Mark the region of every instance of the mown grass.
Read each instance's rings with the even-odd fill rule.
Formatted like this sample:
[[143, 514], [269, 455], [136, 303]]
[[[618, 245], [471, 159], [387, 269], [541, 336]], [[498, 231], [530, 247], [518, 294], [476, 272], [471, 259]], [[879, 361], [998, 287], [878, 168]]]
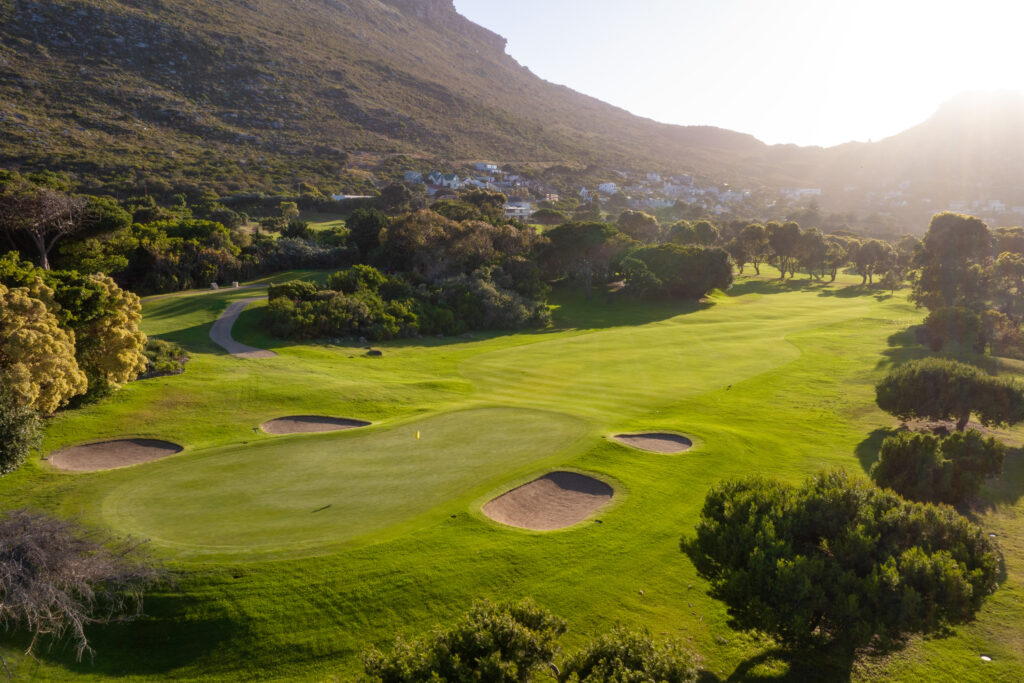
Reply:
[[[37, 460], [0, 483], [4, 507], [31, 504], [145, 536], [181, 575], [176, 588], [151, 595], [143, 622], [91, 630], [98, 653], [93, 661], [75, 665], [64, 647], [43, 653], [40, 663], [15, 659], [19, 675], [41, 679], [351, 679], [359, 672], [358, 652], [456, 617], [480, 596], [500, 600], [531, 596], [569, 621], [568, 648], [617, 622], [649, 628], [657, 636], [680, 636], [704, 655], [709, 675], [744, 680], [1019, 680], [1024, 679], [1021, 521], [1024, 468], [1019, 450], [1011, 452], [1003, 479], [988, 488], [976, 519], [1000, 538], [1006, 556], [1007, 578], [975, 622], [941, 638], [914, 641], [902, 652], [853, 664], [822, 654], [788, 660], [770, 641], [734, 632], [677, 544], [692, 529], [707, 489], [718, 480], [757, 472], [794, 481], [822, 467], [841, 466], [858, 473], [870, 466], [881, 433], [894, 422], [873, 405], [873, 384], [892, 364], [921, 353], [903, 331], [922, 317], [904, 297], [856, 286], [850, 279], [831, 286], [744, 278], [732, 291], [699, 305], [638, 303], [625, 298], [584, 300], [573, 292], [558, 292], [553, 330], [388, 343], [381, 358], [369, 358], [360, 345], [284, 344], [260, 333], [258, 304], [241, 316], [234, 337], [279, 352], [278, 358], [246, 362], [219, 352], [207, 342], [208, 325], [229, 299], [253, 290], [146, 302], [146, 330], [181, 342], [194, 356], [184, 375], [134, 383], [106, 402], [59, 416], [48, 430], [47, 449], [100, 437], [134, 434], [181, 442], [187, 451], [159, 463], [92, 475], [55, 474]], [[509, 529], [484, 518], [479, 509], [489, 498], [555, 466], [593, 472], [616, 483], [616, 503], [593, 520], [564, 531], [540, 533]], [[281, 438], [252, 430], [265, 419], [303, 412], [374, 420], [366, 432]], [[678, 430], [696, 437], [695, 449], [675, 456], [642, 453], [606, 438], [617, 431], [649, 428]], [[426, 458], [410, 452], [414, 430], [435, 439]], [[347, 497], [364, 497], [365, 506], [329, 512]], [[1002, 435], [1019, 446], [1019, 429]]]

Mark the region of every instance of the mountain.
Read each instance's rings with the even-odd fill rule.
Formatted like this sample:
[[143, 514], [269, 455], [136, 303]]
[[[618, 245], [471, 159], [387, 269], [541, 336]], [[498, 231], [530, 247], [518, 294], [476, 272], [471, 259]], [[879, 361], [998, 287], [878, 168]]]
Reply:
[[[424, 167], [487, 159], [524, 168], [555, 164], [611, 170], [682, 172], [752, 188], [823, 187], [823, 205], [861, 207], [864, 195], [908, 186], [937, 202], [997, 195], [1019, 204], [1024, 108], [1020, 96], [968, 96], [949, 103], [927, 122], [892, 138], [872, 143], [853, 143], [827, 149], [765, 144], [748, 135], [712, 127], [674, 126], [651, 121], [539, 78], [505, 53], [505, 39], [459, 15], [449, 0], [0, 0], [0, 167], [65, 169], [81, 180], [128, 192], [211, 188], [220, 193], [249, 189], [280, 190], [306, 180], [330, 189], [365, 189], [370, 172], [396, 171], [420, 160]], [[387, 159], [402, 154], [389, 168]]]
[[264, 186], [337, 175], [353, 153], [403, 154], [446, 160], [489, 159], [511, 162], [596, 164], [606, 168], [640, 168], [757, 177], [765, 147], [753, 137], [711, 127], [681, 127], [656, 123], [538, 78], [504, 53], [504, 39], [457, 14], [451, 0], [251, 0], [27, 1], [0, 2], [0, 164], [54, 167], [125, 181], [161, 183], [161, 177], [187, 179], [195, 173], [240, 187], [254, 180]]

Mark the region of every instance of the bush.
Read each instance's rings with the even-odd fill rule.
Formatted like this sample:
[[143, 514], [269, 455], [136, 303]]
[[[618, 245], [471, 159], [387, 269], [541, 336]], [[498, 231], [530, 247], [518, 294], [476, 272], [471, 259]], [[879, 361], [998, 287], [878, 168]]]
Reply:
[[929, 435], [904, 432], [886, 438], [882, 444], [878, 461], [872, 466], [871, 477], [880, 486], [891, 488], [905, 498], [918, 501], [956, 504], [976, 495], [985, 479], [1001, 475], [1006, 446], [992, 438], [985, 439], [976, 429], [964, 433], [958, 432], [944, 439]]
[[364, 667], [371, 680], [383, 683], [410, 683], [446, 681], [450, 683], [523, 683], [530, 681], [536, 671], [553, 660], [556, 650], [556, 639], [567, 630], [564, 622], [529, 599], [518, 603], [497, 606], [485, 601], [476, 604], [469, 613], [449, 628], [436, 630], [432, 636], [411, 642], [396, 639], [392, 652], [386, 654], [374, 648], [363, 654]]
[[189, 359], [188, 353], [178, 344], [154, 338], [148, 338], [144, 353], [146, 360], [146, 367], [139, 379], [146, 379], [155, 377], [182, 374]]
[[689, 683], [698, 680], [700, 658], [677, 642], [655, 643], [647, 632], [636, 632], [617, 627], [610, 633], [599, 636], [564, 661], [557, 679], [561, 683], [644, 683], [656, 681], [660, 683]]
[[728, 253], [720, 248], [706, 248], [673, 244], [662, 244], [633, 250], [624, 261], [627, 285], [636, 291], [658, 295], [694, 299], [700, 298], [713, 289], [727, 290], [733, 283], [732, 267]]
[[955, 352], [984, 350], [984, 339], [982, 335], [982, 319], [977, 313], [967, 307], [948, 307], [932, 311], [923, 322], [921, 341], [937, 352], [950, 345]]
[[972, 619], [986, 597], [995, 591], [999, 567], [997, 548], [981, 529], [948, 507], [909, 502], [864, 480], [852, 479], [840, 470], [816, 475], [797, 487], [756, 476], [718, 484], [707, 495], [695, 536], [681, 543], [700, 575], [711, 583], [711, 594], [725, 603], [736, 627], [769, 633], [790, 648], [832, 643], [853, 649], [871, 644], [891, 645], [911, 633], [928, 633]]
[[10, 393], [5, 385], [0, 384], [0, 475], [9, 473], [17, 469], [27, 458], [30, 453], [39, 447], [42, 441], [42, 424], [38, 414], [18, 400]]

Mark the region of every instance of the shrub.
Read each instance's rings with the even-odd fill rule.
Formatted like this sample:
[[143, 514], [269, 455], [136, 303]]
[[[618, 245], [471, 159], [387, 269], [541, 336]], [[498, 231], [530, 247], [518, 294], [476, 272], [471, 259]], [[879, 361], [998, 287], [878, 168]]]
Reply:
[[564, 622], [529, 599], [515, 604], [497, 605], [484, 601], [475, 604], [470, 613], [447, 629], [437, 629], [432, 636], [411, 642], [397, 639], [391, 652], [386, 654], [374, 648], [363, 654], [364, 667], [371, 680], [383, 683], [411, 683], [445, 681], [452, 683], [524, 683], [530, 680], [536, 671], [553, 660], [556, 650], [556, 639], [567, 630]]
[[149, 337], [144, 352], [146, 359], [146, 370], [140, 375], [140, 379], [182, 374], [189, 359], [188, 353], [179, 344]]
[[660, 644], [654, 642], [648, 633], [631, 631], [617, 626], [612, 632], [597, 637], [563, 662], [557, 680], [562, 683], [645, 683], [655, 681], [659, 683], [689, 683], [698, 680], [700, 657], [687, 650], [680, 642], [671, 641]]
[[20, 402], [8, 389], [5, 385], [0, 384], [0, 475], [6, 474], [15, 470], [25, 461], [30, 453], [39, 447], [42, 441], [41, 421], [38, 414]]

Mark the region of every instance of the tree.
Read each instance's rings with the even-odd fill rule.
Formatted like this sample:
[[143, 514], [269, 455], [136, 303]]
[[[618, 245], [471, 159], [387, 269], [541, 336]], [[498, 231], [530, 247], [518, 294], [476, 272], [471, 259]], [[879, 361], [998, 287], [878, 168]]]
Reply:
[[745, 243], [739, 238], [732, 238], [724, 247], [737, 266], [740, 275], [743, 274], [746, 263], [749, 259]]
[[919, 256], [921, 271], [911, 296], [918, 305], [931, 309], [960, 305], [970, 305], [978, 303], [986, 294], [985, 274], [992, 256], [992, 236], [984, 222], [975, 217], [947, 212], [934, 215], [923, 241]]
[[690, 683], [698, 680], [700, 658], [688, 650], [678, 640], [657, 644], [646, 631], [630, 631], [617, 626], [609, 633], [598, 636], [564, 661], [557, 676], [559, 683], [645, 683], [653, 681], [660, 683]]
[[495, 605], [485, 601], [475, 604], [469, 613], [447, 629], [437, 629], [431, 637], [409, 642], [398, 637], [391, 653], [386, 654], [374, 648], [363, 654], [364, 667], [371, 680], [383, 683], [426, 683], [440, 681], [452, 683], [526, 683], [542, 667], [551, 663], [557, 650], [556, 639], [566, 631], [566, 623], [528, 599], [515, 604]]
[[712, 289], [727, 290], [733, 284], [733, 273], [728, 253], [718, 248], [705, 248], [667, 243], [639, 248], [630, 253], [629, 260], [644, 263], [645, 268], [639, 268], [634, 264], [627, 274], [627, 283], [630, 287], [667, 296], [694, 299], [704, 296]]
[[142, 319], [141, 301], [136, 294], [121, 289], [109, 276], [98, 274], [83, 276], [74, 271], [52, 271], [49, 280], [54, 286], [54, 297], [61, 309], [59, 316], [63, 325], [74, 333], [77, 361], [80, 368], [88, 377], [90, 390], [105, 391], [136, 379], [146, 366], [145, 349], [148, 337], [138, 329]]
[[857, 272], [862, 278], [862, 284], [873, 284], [873, 278], [875, 274], [884, 273], [889, 264], [891, 256], [891, 248], [883, 242], [873, 239], [856, 246], [853, 250], [853, 261]]
[[627, 210], [622, 212], [617, 223], [619, 230], [632, 238], [642, 242], [648, 243], [657, 242], [661, 229], [656, 218], [644, 212]]
[[353, 244], [358, 248], [361, 260], [365, 262], [371, 253], [380, 246], [380, 234], [387, 224], [387, 218], [385, 214], [375, 208], [360, 208], [353, 212], [346, 221], [346, 225], [349, 229], [349, 237]]
[[769, 222], [765, 227], [766, 234], [768, 242], [776, 258], [777, 265], [780, 271], [780, 279], [785, 280], [787, 271], [792, 275], [795, 269], [795, 261], [798, 251], [801, 231], [797, 223], [791, 221], [784, 224], [780, 224], [776, 222]]
[[973, 412], [983, 425], [1014, 424], [1024, 419], [1024, 393], [1018, 385], [1011, 381], [986, 375], [973, 366], [946, 359], [926, 358], [908, 362], [894, 369], [876, 387], [876, 400], [880, 408], [903, 420], [918, 418], [937, 420], [957, 419], [956, 430], [963, 432]]
[[630, 238], [619, 231], [615, 226], [598, 222], [571, 222], [557, 227], [544, 234], [550, 241], [540, 254], [543, 263], [550, 276], [568, 275], [582, 280], [586, 297], [591, 298], [593, 280], [605, 281], [612, 264], [620, 258], [632, 242]]
[[25, 239], [36, 249], [41, 267], [50, 270], [49, 255], [59, 240], [80, 230], [85, 219], [87, 202], [84, 198], [71, 196], [48, 187], [41, 187], [26, 181], [21, 180], [7, 183], [0, 187], [0, 229], [13, 249], [19, 250], [18, 239]]
[[711, 595], [724, 602], [736, 628], [766, 632], [788, 647], [803, 648], [825, 643], [853, 650], [873, 642], [888, 646], [913, 633], [928, 633], [972, 619], [986, 597], [996, 590], [1000, 564], [995, 546], [981, 529], [948, 507], [909, 502], [862, 479], [852, 478], [840, 470], [815, 474], [798, 487], [756, 476], [720, 483], [708, 492], [694, 536], [683, 540], [682, 547], [694, 563], [700, 576], [711, 583]]
[[163, 572], [142, 550], [141, 545], [134, 541], [114, 538], [105, 532], [86, 529], [71, 521], [61, 520], [26, 510], [13, 510], [0, 513], [0, 625], [6, 629], [21, 628], [28, 630], [33, 636], [25, 654], [31, 654], [40, 638], [47, 636], [58, 639], [69, 633], [76, 647], [78, 659], [92, 651], [85, 630], [88, 625], [127, 620], [140, 615], [144, 591], [163, 578]]
[[6, 474], [15, 470], [25, 461], [30, 453], [39, 447], [42, 441], [41, 421], [37, 413], [19, 402], [6, 385], [0, 383], [0, 475]]
[[955, 353], [978, 351], [983, 350], [985, 340], [982, 327], [982, 319], [977, 312], [962, 306], [933, 309], [923, 321], [921, 331], [922, 341], [936, 352], [948, 347]]
[[799, 235], [796, 253], [796, 257], [801, 268], [805, 270], [810, 277], [820, 280], [824, 273], [825, 263], [828, 246], [822, 234], [815, 228], [810, 228]]
[[684, 245], [696, 244], [698, 240], [696, 232], [691, 223], [685, 220], [679, 220], [668, 228], [667, 232], [668, 241], [672, 243]]
[[764, 226], [756, 223], [750, 223], [741, 230], [739, 238], [743, 245], [747, 257], [754, 268], [756, 276], [760, 274], [759, 268], [760, 264], [769, 254], [770, 247]]
[[88, 387], [87, 377], [76, 362], [74, 335], [61, 328], [56, 317], [49, 308], [53, 305], [53, 291], [38, 281], [31, 290], [23, 287], [10, 288], [0, 283], [0, 382], [7, 387], [18, 406], [25, 406], [44, 414], [50, 414], [74, 396], [84, 393]]
[[699, 220], [692, 225], [697, 244], [705, 246], [710, 246], [716, 243], [719, 238], [719, 230], [709, 220]]
[[984, 480], [1001, 475], [1005, 452], [1005, 446], [991, 437], [986, 439], [976, 429], [965, 432], [957, 432], [943, 439], [927, 434], [901, 432], [886, 438], [882, 443], [878, 461], [871, 467], [870, 476], [879, 486], [890, 488], [905, 498], [915, 501], [957, 504], [977, 494]]
[[532, 214], [531, 218], [532, 222], [542, 225], [549, 226], [558, 225], [567, 221], [568, 217], [561, 211], [551, 208], [541, 208]]

